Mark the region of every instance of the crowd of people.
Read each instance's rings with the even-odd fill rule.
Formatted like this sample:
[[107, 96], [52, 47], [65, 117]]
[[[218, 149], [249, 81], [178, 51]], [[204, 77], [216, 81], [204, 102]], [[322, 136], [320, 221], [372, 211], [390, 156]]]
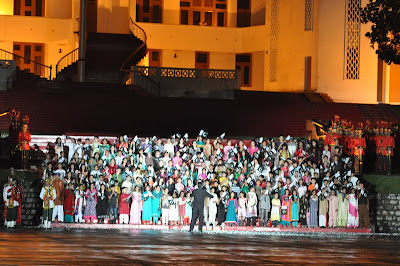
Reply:
[[192, 191], [200, 184], [213, 198], [206, 198], [204, 208], [204, 223], [208, 226], [226, 225], [237, 226], [330, 227], [369, 227], [369, 208], [368, 195], [362, 182], [358, 179], [353, 162], [354, 158], [343, 153], [343, 149], [338, 147], [339, 143], [335, 139], [335, 145], [324, 144], [314, 140], [294, 139], [290, 136], [273, 139], [256, 138], [250, 141], [240, 141], [225, 140], [225, 133], [213, 140], [207, 137], [207, 132], [201, 131], [196, 139], [189, 140], [188, 135], [176, 134], [167, 139], [154, 138], [147, 137], [141, 140], [137, 137], [130, 139], [126, 136], [120, 136], [114, 144], [109, 140], [96, 137], [90, 140], [58, 138], [55, 144], [55, 158], [48, 156], [43, 164], [44, 168], [43, 176], [44, 184], [40, 196], [43, 201], [45, 228], [49, 228], [52, 221], [86, 223], [94, 222], [105, 223], [182, 225], [189, 224], [192, 216]]
[[[278, 139], [257, 138], [250, 140], [228, 140], [224, 134], [214, 139], [208, 138], [208, 133], [202, 130], [194, 140], [187, 135], [175, 134], [166, 139], [151, 137], [144, 138], [121, 136], [115, 139], [88, 138], [84, 140], [61, 136], [54, 143], [54, 157], [47, 153], [43, 166], [43, 186], [39, 197], [43, 200], [43, 223], [45, 228], [50, 228], [52, 222], [145, 224], [188, 225], [192, 217], [193, 191], [199, 187], [205, 189], [212, 198], [206, 198], [204, 204], [204, 223], [212, 228], [218, 225], [305, 227], [369, 227], [369, 205], [368, 194], [363, 183], [357, 176], [362, 173], [365, 150], [369, 146], [376, 150], [376, 172], [390, 174], [395, 142], [387, 123], [380, 122], [377, 128], [361, 124], [356, 127], [349, 122], [335, 117], [327, 130], [323, 141], [299, 139], [281, 135]], [[14, 227], [16, 218], [20, 224], [21, 191], [11, 178], [3, 191], [5, 207], [4, 217], [9, 227]]]

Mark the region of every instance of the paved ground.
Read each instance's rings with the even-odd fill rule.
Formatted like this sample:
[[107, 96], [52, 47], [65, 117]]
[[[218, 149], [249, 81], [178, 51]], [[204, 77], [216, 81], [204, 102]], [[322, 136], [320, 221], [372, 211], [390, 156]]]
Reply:
[[330, 234], [282, 234], [275, 233], [259, 235], [246, 233], [226, 234], [222, 233], [196, 234], [186, 232], [129, 230], [81, 230], [55, 229], [47, 230], [18, 228], [11, 230], [0, 229], [0, 264], [15, 265], [43, 265], [66, 264], [131, 265], [135, 264], [148, 265], [165, 263], [179, 265], [185, 264], [198, 265], [223, 264], [239, 265], [301, 264], [309, 263], [330, 264], [385, 264], [398, 263], [400, 256], [400, 236], [376, 235]]

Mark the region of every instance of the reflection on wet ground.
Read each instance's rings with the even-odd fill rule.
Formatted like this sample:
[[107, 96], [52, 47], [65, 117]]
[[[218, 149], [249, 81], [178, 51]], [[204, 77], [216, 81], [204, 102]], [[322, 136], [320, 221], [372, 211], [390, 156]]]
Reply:
[[155, 264], [166, 263], [199, 265], [204, 264], [246, 264], [250, 265], [259, 264], [268, 265], [273, 264], [318, 263], [341, 264], [383, 264], [398, 263], [400, 256], [400, 236], [385, 235], [317, 234], [312, 235], [306, 234], [299, 235], [295, 234], [226, 234], [222, 233], [200, 234], [193, 234], [186, 232], [156, 231], [116, 230], [78, 230], [54, 229], [45, 231], [37, 229], [27, 229], [20, 228], [9, 231], [0, 230], [0, 264], [31, 264], [35, 265], [44, 264], [50, 265], [57, 264], [99, 264], [103, 265], [142, 264]]

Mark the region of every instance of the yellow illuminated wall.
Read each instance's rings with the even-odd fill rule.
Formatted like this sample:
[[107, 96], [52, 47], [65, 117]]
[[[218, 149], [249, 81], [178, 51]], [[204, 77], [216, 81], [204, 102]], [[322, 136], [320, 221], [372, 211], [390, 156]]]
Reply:
[[[235, 54], [248, 53], [252, 55], [252, 80], [251, 87], [242, 87], [246, 90], [298, 92], [304, 91], [305, 57], [311, 57], [311, 90], [327, 94], [337, 102], [377, 103], [377, 57], [364, 35], [370, 25], [362, 25], [360, 49], [360, 80], [345, 80], [344, 75], [344, 40], [345, 0], [314, 0], [313, 17], [313, 31], [304, 31], [305, 9], [305, 0], [251, 0], [251, 27], [236, 28], [237, 10], [237, 0], [228, 0], [227, 9], [227, 27], [213, 27], [180, 25], [180, 0], [163, 0], [162, 23], [137, 23], [146, 31], [148, 39], [148, 49], [162, 49], [161, 66], [169, 67], [195, 68], [195, 51], [210, 52], [210, 69], [235, 69]], [[0, 48], [13, 52], [13, 42], [45, 43], [45, 64], [54, 66], [61, 57], [77, 47], [78, 39], [80, 8], [80, 0], [46, 0], [45, 17], [35, 17], [13, 16], [13, 0], [0, 0]], [[116, 33], [125, 34], [129, 33], [129, 17], [136, 21], [136, 0], [97, 0], [97, 31], [104, 33]], [[271, 64], [271, 13], [273, 1], [279, 4], [277, 48], [277, 73], [275, 82], [270, 80]], [[391, 66], [390, 102], [400, 104], [400, 66]], [[139, 64], [148, 65], [147, 57]], [[362, 5], [366, 4], [369, 0], [362, 0]]]

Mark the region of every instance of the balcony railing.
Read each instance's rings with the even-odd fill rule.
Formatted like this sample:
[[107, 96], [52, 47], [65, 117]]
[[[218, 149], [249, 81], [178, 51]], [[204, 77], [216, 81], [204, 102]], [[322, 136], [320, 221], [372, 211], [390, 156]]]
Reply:
[[130, 26], [131, 34], [132, 34], [143, 42], [122, 64], [119, 71], [129, 72], [129, 67], [128, 62], [130, 62], [136, 55], [140, 53], [141, 50], [147, 47], [147, 35], [145, 31], [139, 25], [134, 22], [132, 18], [130, 18]]
[[20, 67], [21, 70], [25, 70], [33, 74], [49, 80], [53, 79], [52, 78], [52, 65], [48, 66], [43, 64], [39, 62], [34, 61], [29, 58], [23, 57], [5, 50], [1, 49], [0, 50], [0, 59], [7, 60], [14, 60], [17, 62], [17, 66]]
[[56, 65], [56, 77], [57, 79], [57, 75], [65, 68], [78, 61], [79, 56], [78, 51], [79, 53], [79, 47], [78, 47], [62, 57], [58, 62]]
[[208, 97], [213, 94], [218, 94], [229, 91], [240, 90], [240, 71], [236, 70], [203, 69], [178, 68], [156, 67], [134, 66], [131, 71], [131, 83], [135, 85], [140, 86], [146, 89], [150, 92], [151, 88], [154, 84], [158, 84], [160, 96], [184, 96], [190, 95], [202, 97]]

